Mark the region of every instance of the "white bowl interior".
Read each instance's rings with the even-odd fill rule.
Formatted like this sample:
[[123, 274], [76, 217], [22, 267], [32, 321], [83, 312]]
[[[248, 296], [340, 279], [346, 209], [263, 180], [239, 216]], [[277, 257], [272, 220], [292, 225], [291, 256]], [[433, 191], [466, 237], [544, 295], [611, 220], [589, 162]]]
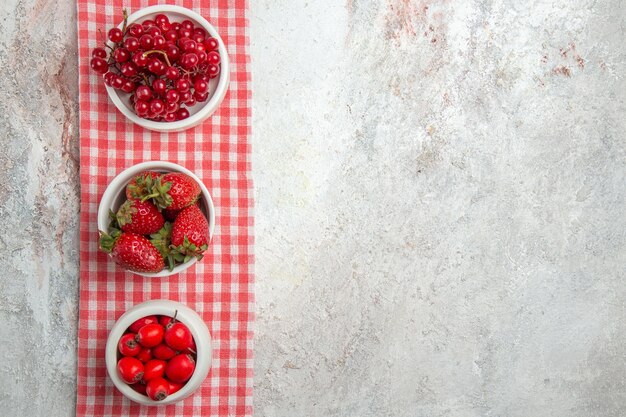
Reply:
[[[146, 171], [169, 172], [182, 172], [188, 175], [198, 183], [201, 189], [201, 203], [200, 207], [206, 216], [209, 223], [209, 243], [212, 238], [215, 225], [215, 210], [211, 196], [208, 190], [201, 180], [192, 172], [184, 167], [174, 163], [162, 161], [148, 161], [133, 166], [123, 171], [114, 178], [108, 186], [101, 199], [98, 211], [97, 221], [99, 230], [108, 232], [108, 227], [110, 222], [109, 215], [109, 210], [116, 212], [126, 199], [125, 190], [126, 186], [130, 180], [142, 172]], [[146, 277], [167, 277], [181, 272], [192, 266], [197, 260], [194, 258], [187, 262], [174, 267], [171, 272], [167, 268], [157, 273], [149, 273], [131, 272]]]
[[[183, 304], [169, 300], [152, 300], [136, 305], [127, 311], [116, 321], [111, 330], [107, 340], [105, 356], [107, 371], [111, 380], [119, 391], [132, 401], [149, 406], [165, 405], [177, 402], [191, 395], [200, 387], [207, 376], [211, 367], [212, 359], [212, 350], [210, 333], [205, 323], [195, 311]], [[195, 341], [197, 354], [196, 365], [193, 375], [181, 390], [169, 396], [164, 401], [155, 401], [135, 391], [120, 378], [117, 373], [118, 350], [117, 345], [121, 337], [129, 326], [135, 321], [143, 317], [154, 315], [163, 315], [174, 316], [176, 310], [178, 312], [175, 318], [188, 327]]]
[[[135, 22], [140, 22], [154, 18], [158, 13], [163, 13], [173, 22], [179, 22], [187, 19], [193, 22], [195, 26], [200, 26], [219, 42], [219, 52], [221, 57], [220, 70], [218, 77], [211, 79], [209, 83], [209, 99], [202, 103], [198, 103], [191, 107], [187, 107], [191, 116], [182, 121], [170, 122], [157, 122], [141, 118], [134, 113], [129, 100], [130, 94], [124, 92], [105, 85], [109, 96], [117, 108], [128, 118], [135, 123], [151, 130], [167, 132], [185, 130], [199, 124], [206, 119], [219, 107], [226, 93], [230, 76], [229, 58], [224, 43], [216, 29], [205, 19], [197, 13], [183, 7], [170, 5], [157, 5], [144, 8], [130, 15], [127, 21], [128, 25]], [[117, 27], [122, 28], [123, 22]]]

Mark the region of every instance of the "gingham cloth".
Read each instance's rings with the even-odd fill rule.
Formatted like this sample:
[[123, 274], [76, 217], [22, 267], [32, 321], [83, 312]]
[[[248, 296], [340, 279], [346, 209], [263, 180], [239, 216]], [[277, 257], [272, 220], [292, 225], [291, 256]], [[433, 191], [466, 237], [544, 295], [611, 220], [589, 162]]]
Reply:
[[[252, 324], [254, 316], [253, 271], [253, 207], [249, 141], [251, 114], [247, 1], [169, 1], [198, 12], [214, 25], [224, 40], [232, 64], [229, 91], [219, 109], [203, 124], [188, 131], [176, 133], [159, 133], [146, 130], [129, 122], [109, 100], [101, 78], [89, 69], [91, 51], [102, 40], [98, 33], [118, 24], [122, 18], [122, 4], [131, 13], [147, 6], [162, 2], [143, 0], [78, 0], [78, 29], [79, 65], [81, 198], [80, 233], [80, 303], [78, 337], [77, 416], [252, 416], [253, 356]], [[127, 167], [147, 160], [165, 160], [183, 165], [200, 177], [211, 193], [216, 207], [216, 223], [215, 234], [204, 259], [183, 273], [169, 278], [151, 279], [125, 272], [98, 250], [97, 209], [101, 197], [110, 180]], [[116, 390], [107, 375], [105, 364], [105, 343], [112, 325], [129, 307], [150, 299], [168, 299], [182, 302], [198, 312], [207, 324], [213, 339], [213, 357], [211, 373], [196, 394], [177, 404], [149, 408], [132, 403]]]

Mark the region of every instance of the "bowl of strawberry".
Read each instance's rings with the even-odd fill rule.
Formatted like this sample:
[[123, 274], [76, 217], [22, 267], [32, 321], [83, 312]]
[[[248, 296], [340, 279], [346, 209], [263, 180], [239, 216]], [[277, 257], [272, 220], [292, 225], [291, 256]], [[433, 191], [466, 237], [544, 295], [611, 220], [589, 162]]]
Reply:
[[203, 122], [218, 108], [225, 96], [229, 82], [229, 60], [225, 46], [218, 32], [207, 20], [197, 13], [184, 7], [169, 5], [149, 6], [129, 15], [123, 10], [123, 19], [119, 26], [108, 29], [104, 43], [93, 49], [90, 61], [91, 69], [102, 76], [108, 95], [120, 112], [133, 122], [148, 129], [165, 132], [186, 130]]
[[101, 250], [108, 254], [115, 263], [126, 270], [147, 277], [165, 277], [179, 273], [190, 267], [204, 256], [212, 237], [215, 224], [215, 210], [210, 193], [200, 179], [191, 171], [177, 164], [163, 161], [149, 161], [132, 166], [116, 176], [103, 193], [98, 210], [99, 245]]
[[107, 340], [105, 358], [108, 373], [116, 388], [129, 399], [138, 403], [148, 405], [162, 405], [174, 403], [191, 395], [205, 380], [211, 367], [212, 353], [210, 334], [206, 325], [197, 313], [183, 304], [168, 300], [152, 300], [137, 305], [123, 314], [113, 326]]

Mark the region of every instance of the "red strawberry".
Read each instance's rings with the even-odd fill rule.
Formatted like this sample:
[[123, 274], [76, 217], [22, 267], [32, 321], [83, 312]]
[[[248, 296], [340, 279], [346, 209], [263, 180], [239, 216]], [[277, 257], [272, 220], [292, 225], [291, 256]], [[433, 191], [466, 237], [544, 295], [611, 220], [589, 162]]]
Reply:
[[119, 209], [116, 215], [117, 221], [122, 231], [145, 235], [156, 233], [163, 227], [165, 221], [163, 216], [151, 202], [143, 202], [139, 200], [126, 200]]
[[128, 270], [136, 272], [160, 272], [164, 267], [164, 260], [160, 253], [157, 249], [149, 240], [142, 236], [134, 233], [124, 233], [117, 231], [113, 231], [110, 235], [100, 231], [100, 248], [109, 254], [118, 265]]
[[128, 184], [126, 188], [126, 197], [129, 199], [139, 199], [145, 195], [150, 193], [147, 191], [152, 188], [155, 180], [163, 174], [152, 171], [146, 171], [139, 174], [131, 180]]
[[179, 254], [177, 260], [185, 262], [194, 256], [201, 260], [203, 252], [207, 249], [209, 241], [209, 227], [207, 219], [197, 205], [192, 205], [180, 211], [172, 227], [171, 241], [173, 252]]
[[180, 210], [194, 203], [198, 200], [201, 190], [199, 184], [192, 178], [184, 173], [176, 172], [170, 172], [155, 180], [153, 186], [150, 190], [150, 194], [144, 196], [143, 201], [151, 197], [156, 206], [160, 209]]

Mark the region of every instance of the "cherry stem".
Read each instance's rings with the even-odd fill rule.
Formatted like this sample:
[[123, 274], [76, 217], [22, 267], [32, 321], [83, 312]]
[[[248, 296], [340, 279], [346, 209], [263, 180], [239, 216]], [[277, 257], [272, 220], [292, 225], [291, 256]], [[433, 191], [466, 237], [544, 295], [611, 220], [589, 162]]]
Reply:
[[123, 16], [123, 26], [122, 30], [123, 34], [126, 34], [127, 27], [127, 23], [128, 15], [127, 11], [125, 8], [122, 10]]
[[159, 50], [150, 50], [143, 53], [143, 57], [147, 57], [149, 55], [153, 53], [158, 53], [163, 55], [168, 66], [168, 67], [172, 65], [171, 64], [169, 60], [166, 52]]
[[179, 310], [175, 310], [175, 314], [172, 320], [172, 323], [176, 322], [176, 319], [178, 311]]

